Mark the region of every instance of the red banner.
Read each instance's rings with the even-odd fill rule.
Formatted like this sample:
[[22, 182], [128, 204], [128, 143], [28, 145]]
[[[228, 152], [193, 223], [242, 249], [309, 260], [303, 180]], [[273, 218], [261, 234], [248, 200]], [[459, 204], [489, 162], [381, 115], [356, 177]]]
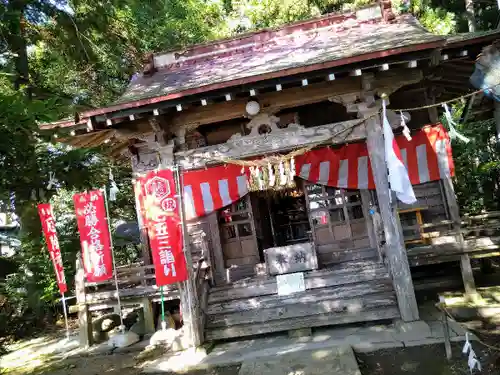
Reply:
[[155, 172], [151, 172], [140, 180], [142, 202], [145, 213], [144, 218], [148, 233], [153, 260], [155, 266], [156, 284], [161, 286], [187, 280], [188, 275], [183, 248], [181, 225], [179, 217], [179, 211], [177, 203], [175, 182], [172, 170], [162, 170]]
[[60, 293], [65, 293], [67, 290], [67, 286], [64, 273], [64, 269], [55, 225], [55, 221], [51, 205], [49, 204], [38, 204], [38, 210], [39, 214], [49, 253], [53, 264]]
[[82, 256], [86, 278], [90, 282], [99, 282], [107, 280], [113, 276], [112, 257], [110, 243], [110, 237], [103, 193], [100, 189], [85, 193], [78, 193], [73, 196], [78, 227], [80, 235], [80, 239], [82, 251]]

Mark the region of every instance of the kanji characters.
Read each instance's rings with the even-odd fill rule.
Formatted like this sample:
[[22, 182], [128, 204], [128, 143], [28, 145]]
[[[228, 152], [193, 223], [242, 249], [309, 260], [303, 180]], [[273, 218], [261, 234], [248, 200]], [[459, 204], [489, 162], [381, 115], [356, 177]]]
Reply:
[[164, 250], [160, 250], [159, 254], [160, 256], [160, 262], [162, 265], [166, 264], [175, 263], [175, 259], [170, 246], [168, 248]]
[[49, 239], [51, 245], [53, 250], [56, 251], [56, 250], [59, 251], [59, 249], [60, 249], [58, 240], [57, 236], [58, 235], [54, 232], [50, 234]]
[[98, 224], [98, 219], [94, 212], [93, 214], [87, 214], [85, 217], [85, 226], [88, 227], [93, 227]]
[[51, 206], [48, 204], [39, 204], [38, 209], [44, 234], [49, 252], [54, 268], [56, 275], [56, 277], [61, 293], [65, 293], [67, 289], [60, 247], [57, 235], [54, 216]]
[[107, 270], [105, 264], [100, 264], [96, 266], [94, 266], [94, 268], [93, 275], [96, 277], [100, 277], [106, 275], [107, 275]]
[[170, 263], [172, 264], [168, 264], [164, 265], [164, 272], [165, 276], [170, 276], [170, 271], [171, 273], [172, 271], [172, 275], [171, 276], [176, 277], [177, 275], [175, 267], [175, 263]]
[[74, 195], [75, 210], [77, 214], [77, 221], [81, 239], [86, 275], [88, 281], [102, 281], [108, 279], [112, 276], [112, 270], [109, 237], [103, 193], [97, 189], [91, 192], [78, 194]]
[[55, 233], [56, 231], [55, 223], [53, 217], [51, 216], [45, 220], [45, 222], [47, 230], [47, 232], [51, 233]]

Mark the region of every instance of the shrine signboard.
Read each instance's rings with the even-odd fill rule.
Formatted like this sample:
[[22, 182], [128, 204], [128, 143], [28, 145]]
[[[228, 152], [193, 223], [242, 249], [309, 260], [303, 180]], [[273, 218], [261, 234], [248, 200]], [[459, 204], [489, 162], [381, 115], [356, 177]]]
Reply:
[[269, 275], [276, 275], [311, 270], [318, 268], [317, 256], [316, 255], [315, 248], [312, 243], [306, 242], [292, 245], [270, 248], [264, 250], [266, 267]]

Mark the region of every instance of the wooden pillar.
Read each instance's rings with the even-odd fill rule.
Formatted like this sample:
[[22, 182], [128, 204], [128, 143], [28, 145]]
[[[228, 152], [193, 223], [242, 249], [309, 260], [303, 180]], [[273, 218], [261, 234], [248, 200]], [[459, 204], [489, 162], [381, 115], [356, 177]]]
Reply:
[[394, 200], [391, 201], [388, 178], [388, 173], [385, 161], [383, 132], [379, 116], [369, 117], [378, 112], [378, 106], [373, 105], [373, 107], [360, 109], [359, 113], [363, 115], [367, 120], [365, 124], [367, 131], [367, 146], [373, 173], [386, 242], [385, 251], [393, 281], [402, 320], [408, 322], [419, 320], [419, 314], [410, 269], [406, 252], [398, 223]]
[[142, 305], [144, 316], [145, 332], [148, 333], [155, 333], [156, 327], [153, 310], [152, 303], [148, 297], [144, 297], [142, 301]]
[[379, 231], [378, 230], [379, 224], [377, 218], [378, 213], [370, 214], [370, 208], [372, 204], [372, 198], [369, 189], [361, 189], [360, 192], [362, 203], [363, 213], [366, 219], [366, 223], [371, 247], [377, 249], [379, 256], [379, 260], [382, 261], [384, 256], [383, 255], [378, 236]]
[[89, 308], [86, 302], [85, 283], [85, 275], [81, 254], [78, 254], [76, 264], [75, 289], [78, 308], [79, 339], [80, 345], [87, 347], [93, 345], [92, 324], [92, 320]]
[[211, 251], [212, 265], [213, 267], [212, 272], [213, 278], [215, 285], [221, 285], [227, 282], [225, 267], [223, 256], [222, 247], [220, 238], [220, 234], [219, 225], [217, 219], [217, 212], [213, 212], [207, 216], [210, 231], [212, 247]]
[[149, 244], [149, 239], [147, 229], [144, 225], [142, 214], [142, 210], [139, 199], [139, 192], [134, 186], [134, 191], [136, 210], [137, 221], [140, 234], [141, 247], [142, 259], [145, 265], [151, 265], [152, 263]]
[[448, 177], [443, 179], [443, 186], [448, 206], [450, 217], [453, 222], [453, 228], [457, 234], [456, 234], [462, 253], [460, 261], [461, 272], [465, 291], [467, 296], [474, 297], [477, 293], [471, 264], [469, 255], [466, 252], [463, 235], [461, 231], [461, 220], [458, 203], [457, 203], [452, 181], [450, 177]]
[[179, 205], [181, 212], [181, 217], [183, 228], [183, 237], [184, 251], [188, 273], [188, 280], [178, 284], [183, 322], [183, 326], [187, 334], [191, 339], [191, 345], [198, 348], [202, 343], [201, 329], [199, 326], [200, 319], [198, 318], [200, 313], [196, 283], [189, 238], [185, 217], [182, 193], [182, 176], [178, 182], [177, 189], [179, 197]]

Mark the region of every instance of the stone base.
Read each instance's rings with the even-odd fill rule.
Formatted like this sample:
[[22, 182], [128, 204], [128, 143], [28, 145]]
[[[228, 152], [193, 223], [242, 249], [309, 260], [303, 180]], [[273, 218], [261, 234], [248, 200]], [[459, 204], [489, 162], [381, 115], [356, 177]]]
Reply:
[[288, 332], [288, 337], [291, 338], [296, 338], [312, 336], [312, 329], [310, 328], [300, 328], [302, 329], [290, 330]]
[[171, 328], [167, 329], [162, 329], [158, 331], [151, 337], [150, 342], [150, 346], [164, 346], [173, 352], [185, 350], [191, 347], [191, 342], [185, 333], [183, 329], [176, 330]]
[[361, 375], [355, 356], [351, 348], [347, 347], [333, 347], [326, 350], [321, 350], [303, 351], [271, 357], [260, 358], [254, 361], [244, 361], [238, 375], [322, 375], [326, 374], [331, 375]]

